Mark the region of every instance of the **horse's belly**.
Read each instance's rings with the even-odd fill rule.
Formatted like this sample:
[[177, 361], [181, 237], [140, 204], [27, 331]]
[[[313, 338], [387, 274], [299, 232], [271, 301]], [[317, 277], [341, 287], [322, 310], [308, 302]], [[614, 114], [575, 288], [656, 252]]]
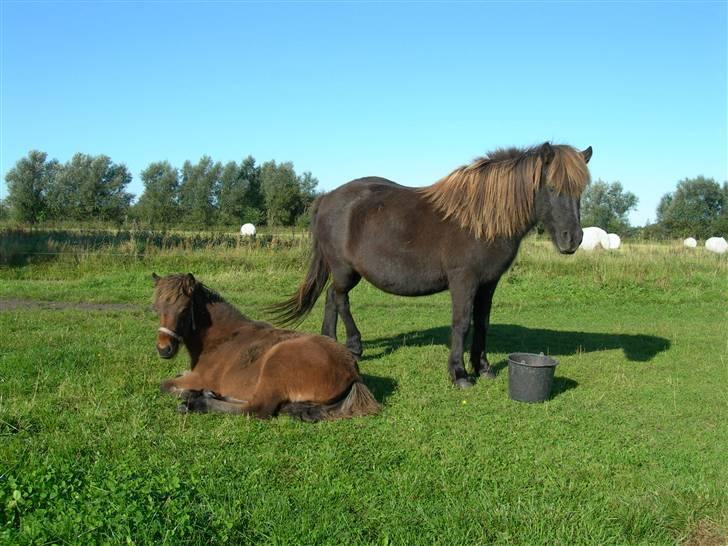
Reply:
[[409, 263], [394, 259], [394, 260], [383, 261], [373, 266], [368, 264], [357, 267], [358, 272], [368, 281], [379, 289], [392, 294], [404, 296], [420, 296], [432, 294], [446, 290], [448, 286], [447, 279], [441, 269], [430, 264]]

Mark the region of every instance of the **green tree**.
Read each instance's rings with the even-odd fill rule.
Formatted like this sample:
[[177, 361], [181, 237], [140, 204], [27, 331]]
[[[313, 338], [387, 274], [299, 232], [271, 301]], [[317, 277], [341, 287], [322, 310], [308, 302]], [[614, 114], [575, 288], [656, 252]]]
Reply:
[[55, 218], [83, 221], [109, 221], [121, 224], [130, 206], [133, 196], [125, 190], [132, 177], [125, 165], [113, 163], [107, 155], [92, 156], [87, 154], [77, 153], [59, 171], [49, 192], [49, 204]]
[[0, 199], [0, 221], [5, 221], [9, 219], [10, 217], [10, 209], [8, 205], [7, 204], [7, 199], [3, 200], [4, 199]]
[[726, 199], [726, 187], [722, 188], [714, 179], [699, 176], [692, 179], [687, 178], [679, 181], [675, 192], [664, 195], [657, 208], [657, 221], [663, 228], [666, 234], [671, 237], [686, 237], [691, 236], [701, 238], [712, 237], [714, 229], [719, 228], [728, 206]]
[[256, 224], [264, 222], [266, 218], [265, 203], [261, 185], [261, 167], [256, 164], [255, 160], [252, 156], [248, 156], [242, 161], [241, 166], [242, 176], [247, 182], [247, 189], [244, 198], [245, 206], [241, 222], [244, 223], [248, 222]]
[[150, 164], [140, 175], [145, 189], [136, 206], [137, 215], [140, 220], [152, 226], [157, 225], [168, 226], [178, 220], [178, 192], [179, 188], [178, 171], [167, 160]]
[[223, 166], [220, 177], [220, 182], [217, 189], [217, 196], [216, 201], [218, 205], [218, 223], [226, 225], [230, 225], [239, 223], [239, 219], [242, 215], [242, 211], [244, 207], [244, 198], [246, 190], [245, 181], [241, 179], [238, 165], [233, 160]]
[[48, 192], [54, 182], [59, 166], [56, 160], [47, 161], [47, 153], [35, 150], [31, 150], [27, 157], [20, 159], [16, 164], [7, 174], [5, 178], [8, 185], [8, 192], [7, 203], [12, 215], [16, 220], [33, 224], [41, 222], [48, 217]]
[[624, 190], [621, 183], [617, 181], [610, 184], [601, 180], [598, 180], [588, 186], [582, 197], [581, 206], [581, 212], [582, 226], [596, 226], [610, 232], [624, 233], [630, 228], [627, 213], [636, 207], [638, 200], [635, 194]]
[[268, 225], [292, 225], [301, 207], [301, 200], [298, 177], [297, 177], [292, 162], [281, 163], [279, 166], [275, 161], [270, 161], [263, 164], [261, 168], [261, 185], [265, 202]]
[[316, 188], [318, 184], [318, 179], [314, 177], [308, 170], [298, 177], [298, 181], [300, 198], [300, 209], [297, 213], [296, 224], [303, 226], [308, 226], [310, 223], [310, 209], [313, 202], [317, 196]]
[[81, 218], [79, 195], [79, 184], [73, 173], [81, 168], [77, 164], [76, 168], [69, 168], [71, 160], [68, 163], [59, 167], [58, 172], [53, 182], [49, 188], [47, 201], [48, 205], [48, 213], [50, 218], [56, 220], [80, 220]]
[[217, 208], [216, 196], [219, 192], [218, 187], [223, 166], [218, 162], [214, 163], [210, 157], [204, 155], [197, 164], [193, 164], [189, 161], [185, 162], [182, 169], [182, 177], [179, 194], [181, 212], [186, 223], [194, 226], [207, 227], [212, 225], [216, 222]]
[[722, 189], [723, 203], [721, 212], [715, 218], [711, 224], [711, 236], [717, 236], [728, 237], [728, 182], [724, 182]]
[[238, 165], [234, 162], [230, 162], [223, 167], [221, 175], [217, 200], [219, 212], [219, 223], [226, 225], [238, 225], [242, 222], [248, 222], [259, 223], [262, 218], [259, 173], [253, 157], [249, 156]]
[[298, 177], [291, 162], [278, 164], [274, 161], [270, 161], [263, 164], [260, 170], [261, 187], [265, 203], [266, 218], [269, 225], [291, 225], [295, 223], [304, 223], [308, 217], [308, 210], [316, 196], [316, 187], [319, 181], [308, 171]]

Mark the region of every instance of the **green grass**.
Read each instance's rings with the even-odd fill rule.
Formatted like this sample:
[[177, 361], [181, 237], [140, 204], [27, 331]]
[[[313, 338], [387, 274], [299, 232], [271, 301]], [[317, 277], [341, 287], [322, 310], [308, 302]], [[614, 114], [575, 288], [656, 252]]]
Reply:
[[[446, 371], [449, 313], [449, 294], [410, 299], [386, 295], [364, 282], [352, 292], [352, 307], [365, 341], [364, 377], [384, 408], [376, 417], [310, 425], [283, 418], [262, 422], [234, 416], [176, 414], [174, 399], [158, 393], [158, 382], [187, 367], [185, 354], [170, 362], [157, 359], [154, 349], [156, 318], [149, 308], [152, 272], [190, 271], [253, 317], [263, 317], [260, 309], [290, 293], [303, 276], [307, 250], [300, 244], [226, 245], [213, 240], [199, 245], [145, 243], [145, 252], [114, 252], [110, 241], [83, 252], [70, 236], [64, 254], [31, 258], [0, 268], [0, 299], [133, 304], [112, 309], [17, 307], [0, 312], [0, 543], [106, 543], [431, 544], [666, 544], [725, 540], [728, 523], [728, 314], [728, 259], [703, 252], [686, 252], [676, 245], [626, 245], [621, 252], [560, 256], [546, 243], [530, 239], [497, 291], [488, 342], [490, 359], [500, 372], [495, 381], [480, 381], [468, 392], [451, 388]], [[559, 360], [553, 398], [533, 406], [508, 400], [506, 354], [519, 350], [548, 352]], [[301, 329], [318, 332], [322, 311], [320, 303]]]

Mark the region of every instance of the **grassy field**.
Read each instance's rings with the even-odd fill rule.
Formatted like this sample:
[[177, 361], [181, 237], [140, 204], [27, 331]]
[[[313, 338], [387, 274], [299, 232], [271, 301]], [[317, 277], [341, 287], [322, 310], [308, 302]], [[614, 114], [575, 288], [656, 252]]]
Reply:
[[[143, 234], [34, 233], [6, 230], [0, 233], [0, 543], [493, 544], [725, 544], [728, 518], [728, 257], [684, 250], [678, 245], [625, 245], [621, 251], [560, 256], [545, 242], [530, 238], [496, 293], [487, 349], [500, 375], [465, 392], [451, 388], [446, 371], [450, 305], [448, 293], [413, 300], [387, 295], [364, 282], [352, 292], [352, 308], [364, 338], [363, 376], [384, 409], [375, 417], [310, 425], [283, 418], [262, 422], [234, 416], [176, 414], [176, 401], [159, 393], [158, 383], [188, 366], [184, 353], [171, 362], [158, 359], [154, 347], [157, 320], [151, 309], [151, 273], [191, 272], [252, 317], [263, 318], [261, 308], [289, 294], [303, 276], [307, 242], [270, 236], [248, 244], [235, 237]], [[559, 360], [552, 399], [534, 406], [508, 400], [506, 354], [515, 351], [546, 352]], [[318, 331], [323, 310], [320, 303], [300, 329]]]

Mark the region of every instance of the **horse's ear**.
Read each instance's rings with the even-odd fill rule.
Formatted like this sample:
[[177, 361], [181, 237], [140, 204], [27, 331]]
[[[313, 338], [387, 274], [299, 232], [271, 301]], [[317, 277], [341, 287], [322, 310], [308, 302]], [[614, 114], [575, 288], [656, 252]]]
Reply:
[[155, 286], [157, 285], [160, 279], [160, 277], [154, 272], [152, 273], [152, 277]]
[[541, 147], [540, 152], [542, 159], [545, 164], [549, 164], [554, 158], [556, 153], [553, 147], [549, 142], [545, 142]]
[[585, 163], [588, 163], [592, 155], [593, 151], [591, 146], [588, 147], [588, 148], [580, 152], [582, 155], [584, 159]]
[[192, 294], [197, 283], [197, 282], [192, 273], [188, 273], [185, 277], [183, 287], [185, 293], [189, 298]]

